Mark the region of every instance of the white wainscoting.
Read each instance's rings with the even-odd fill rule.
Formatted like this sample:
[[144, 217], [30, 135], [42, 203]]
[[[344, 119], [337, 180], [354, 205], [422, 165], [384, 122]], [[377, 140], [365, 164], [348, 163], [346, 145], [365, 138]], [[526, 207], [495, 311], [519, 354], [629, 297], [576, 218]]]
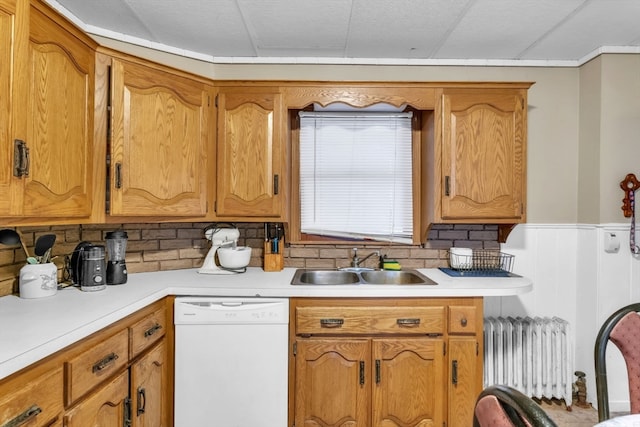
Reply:
[[[494, 297], [485, 299], [485, 316], [558, 316], [570, 322], [574, 339], [573, 347], [576, 370], [584, 371], [587, 375], [588, 400], [596, 407], [594, 356], [594, 342], [600, 327], [610, 314], [619, 308], [630, 303], [640, 301], [640, 258], [631, 254], [629, 246], [629, 224], [605, 224], [595, 225], [573, 224], [523, 224], [515, 227], [501, 251], [515, 255], [513, 272], [531, 278], [534, 284], [533, 292], [517, 297]], [[608, 345], [608, 363], [610, 406], [612, 411], [629, 411], [628, 389], [624, 362], [615, 346]], [[620, 244], [620, 249], [615, 253], [604, 252], [605, 233], [614, 233]]]

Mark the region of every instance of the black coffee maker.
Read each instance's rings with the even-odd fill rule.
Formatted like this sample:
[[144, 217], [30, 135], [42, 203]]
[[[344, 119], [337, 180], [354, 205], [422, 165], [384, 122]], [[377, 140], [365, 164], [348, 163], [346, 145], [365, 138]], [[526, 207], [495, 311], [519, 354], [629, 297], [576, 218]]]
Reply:
[[94, 245], [88, 242], [80, 242], [76, 247], [72, 255], [70, 263], [72, 281], [75, 285], [79, 286], [82, 291], [98, 291], [106, 288], [105, 269], [106, 271], [105, 258], [105, 247], [101, 245]]
[[118, 230], [106, 233], [105, 240], [108, 256], [107, 269], [106, 276], [108, 285], [115, 285], [127, 283], [127, 272], [125, 260], [126, 247], [128, 236], [126, 232], [121, 230]]

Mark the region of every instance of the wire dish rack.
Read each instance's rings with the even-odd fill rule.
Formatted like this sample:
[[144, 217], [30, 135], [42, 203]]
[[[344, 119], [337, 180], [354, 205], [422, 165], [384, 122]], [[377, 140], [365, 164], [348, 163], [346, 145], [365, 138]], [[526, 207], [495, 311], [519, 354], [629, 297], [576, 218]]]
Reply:
[[513, 260], [515, 256], [495, 250], [473, 250], [472, 255], [463, 255], [450, 253], [450, 263], [451, 269], [463, 272], [491, 273], [496, 272], [506, 272], [510, 273], [512, 269]]

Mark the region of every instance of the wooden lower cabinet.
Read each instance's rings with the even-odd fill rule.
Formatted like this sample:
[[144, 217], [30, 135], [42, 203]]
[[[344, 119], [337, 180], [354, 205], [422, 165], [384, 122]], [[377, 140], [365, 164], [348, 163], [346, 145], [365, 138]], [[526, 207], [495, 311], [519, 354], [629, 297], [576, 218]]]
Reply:
[[374, 339], [372, 345], [373, 358], [372, 409], [373, 419], [371, 425], [377, 427], [406, 426], [425, 427], [442, 425], [444, 418], [444, 399], [441, 391], [444, 386], [444, 343], [442, 339], [422, 338], [399, 338], [395, 339]]
[[339, 427], [369, 427], [369, 407], [371, 380], [371, 341], [366, 339], [309, 339], [297, 341], [295, 394], [296, 398], [295, 409], [295, 427], [311, 427], [329, 425]]
[[148, 353], [130, 367], [130, 394], [132, 398], [131, 417], [131, 426], [136, 427], [154, 427], [167, 426], [167, 408], [168, 402], [167, 375], [167, 366], [166, 347], [164, 339]]
[[338, 427], [467, 427], [471, 425], [475, 400], [482, 389], [482, 359], [481, 355], [482, 323], [482, 298], [430, 299], [353, 299], [293, 298], [291, 302], [291, 339], [292, 344], [290, 410], [291, 424], [297, 427], [333, 426]]
[[63, 380], [63, 372], [62, 367], [45, 363], [26, 372], [22, 375], [12, 377], [0, 384], [0, 426], [24, 426], [35, 427], [55, 425], [59, 425], [63, 409], [63, 398], [62, 394]]
[[128, 417], [129, 407], [129, 389], [128, 372], [124, 371], [123, 372], [73, 408], [65, 413], [64, 427], [124, 427], [129, 425]]
[[172, 342], [166, 338], [166, 327], [172, 315], [170, 298], [157, 302], [27, 368], [0, 381], [0, 426], [49, 427], [164, 427], [173, 425], [170, 420], [172, 395], [170, 388], [170, 374], [168, 349]]
[[448, 396], [449, 406], [449, 427], [468, 427], [473, 419], [473, 411], [478, 394], [478, 390], [483, 387], [482, 376], [477, 375], [478, 369], [482, 374], [482, 359], [479, 354], [479, 342], [474, 338], [460, 338], [457, 337], [449, 339], [449, 364], [451, 371], [451, 383]]

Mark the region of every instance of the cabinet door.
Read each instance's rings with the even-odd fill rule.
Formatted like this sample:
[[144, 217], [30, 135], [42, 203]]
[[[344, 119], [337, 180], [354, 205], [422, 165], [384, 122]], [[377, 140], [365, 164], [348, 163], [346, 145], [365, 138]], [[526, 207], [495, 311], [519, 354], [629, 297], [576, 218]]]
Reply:
[[524, 198], [525, 194], [526, 94], [525, 90], [509, 89], [492, 90], [480, 89], [446, 89], [442, 98], [442, 198], [441, 219], [478, 220], [490, 220], [494, 223], [512, 223], [525, 221]]
[[394, 338], [392, 339], [374, 339], [372, 343], [374, 379], [372, 407], [373, 420], [371, 425], [375, 427], [411, 426], [416, 427], [438, 426], [443, 425], [445, 403], [444, 396], [444, 369], [443, 340], [439, 339], [422, 338], [416, 339]]
[[207, 155], [207, 128], [210, 97], [208, 87], [200, 82], [149, 67], [120, 60], [112, 59], [112, 123], [110, 186], [111, 199], [109, 214], [114, 215], [139, 216], [205, 216], [207, 207], [206, 173]]
[[370, 341], [365, 339], [305, 339], [297, 341], [297, 349], [295, 371], [295, 425], [299, 427], [316, 427], [320, 425], [329, 425], [337, 427], [370, 427], [368, 415], [371, 383], [370, 352]]
[[0, 389], [0, 426], [14, 426], [35, 427], [48, 426], [60, 419], [63, 409], [62, 389], [63, 383], [63, 372], [62, 367], [45, 366], [31, 369], [6, 383]]
[[132, 415], [132, 427], [162, 427], [167, 425], [166, 417], [167, 411], [167, 398], [168, 394], [167, 385], [166, 347], [163, 340], [147, 354], [131, 366], [131, 377]]
[[73, 408], [66, 412], [64, 425], [67, 427], [122, 427], [129, 425], [128, 392], [129, 394], [128, 379], [128, 370], [123, 372]]
[[55, 217], [88, 217], [91, 213], [93, 169], [92, 160], [95, 51], [46, 15], [43, 11], [32, 6], [30, 21], [30, 37], [28, 78], [29, 82], [27, 138], [26, 142], [29, 149], [29, 174], [25, 179], [23, 210], [24, 216]]
[[277, 93], [246, 92], [246, 89], [223, 88], [218, 95], [218, 165], [216, 214], [220, 216], [260, 217], [281, 217], [283, 209], [282, 191], [284, 187], [282, 172], [283, 157], [282, 128], [284, 117], [282, 111], [282, 96]]
[[449, 401], [449, 427], [467, 427], [472, 424], [474, 407], [477, 398], [482, 389], [482, 357], [479, 353], [479, 346], [476, 338], [449, 338], [449, 364], [450, 372], [448, 397]]
[[0, 65], [0, 98], [0, 216], [21, 214], [23, 180], [14, 176], [14, 138], [25, 139], [24, 126], [20, 126], [26, 117], [26, 107], [23, 102], [15, 102], [22, 99], [22, 85], [26, 86], [26, 79], [18, 78], [25, 70], [28, 36], [28, 2], [23, 0], [0, 0]]

